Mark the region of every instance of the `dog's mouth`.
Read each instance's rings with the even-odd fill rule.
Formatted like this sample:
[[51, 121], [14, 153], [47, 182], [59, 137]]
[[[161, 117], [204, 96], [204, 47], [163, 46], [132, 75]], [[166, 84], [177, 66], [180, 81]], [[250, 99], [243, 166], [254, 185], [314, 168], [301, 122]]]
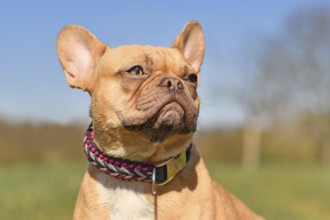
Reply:
[[192, 118], [190, 113], [186, 111], [186, 108], [177, 102], [173, 101], [164, 105], [153, 115], [149, 117], [147, 121], [141, 124], [137, 124], [127, 123], [123, 122], [125, 129], [132, 131], [139, 132], [143, 132], [150, 137], [151, 142], [161, 141], [165, 138], [171, 134], [186, 134], [190, 132], [194, 132], [196, 129], [196, 122], [197, 118]]

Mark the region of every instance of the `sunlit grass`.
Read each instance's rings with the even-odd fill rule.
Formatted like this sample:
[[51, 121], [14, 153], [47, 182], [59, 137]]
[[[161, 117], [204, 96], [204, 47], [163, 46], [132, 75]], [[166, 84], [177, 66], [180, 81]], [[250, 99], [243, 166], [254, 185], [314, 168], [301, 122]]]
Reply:
[[[269, 219], [293, 220], [330, 219], [330, 167], [324, 168], [314, 165], [275, 165], [277, 164], [263, 166], [259, 171], [253, 172], [247, 172], [242, 170], [239, 165], [221, 164], [209, 163], [208, 166], [213, 177], [247, 204], [254, 210]], [[17, 220], [22, 219], [27, 220], [31, 219], [35, 220], [42, 219], [71, 219], [76, 197], [86, 166], [85, 162], [74, 163], [39, 165], [22, 165], [0, 168], [0, 219], [4, 219], [8, 220], [13, 219]]]
[[31, 219], [37, 220], [40, 219], [71, 219], [72, 213], [74, 206], [76, 196], [86, 165], [85, 163], [73, 164], [59, 164], [55, 165], [21, 165], [16, 167], [0, 168], [0, 206], [1, 214], [0, 219], [11, 219], [16, 220], [20, 219], [24, 220]]
[[240, 166], [236, 165], [229, 165], [209, 164], [209, 168], [211, 173], [214, 178], [229, 190], [246, 203], [254, 210], [269, 219], [296, 220], [330, 219], [330, 167], [321, 167], [316, 165], [296, 164], [275, 164], [263, 166], [259, 171], [249, 172], [242, 170]]

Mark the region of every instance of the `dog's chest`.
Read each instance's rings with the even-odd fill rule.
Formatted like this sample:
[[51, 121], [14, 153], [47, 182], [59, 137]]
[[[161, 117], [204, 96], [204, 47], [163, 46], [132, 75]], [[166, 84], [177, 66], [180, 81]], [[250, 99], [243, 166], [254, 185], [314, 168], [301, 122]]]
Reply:
[[131, 182], [118, 180], [114, 178], [110, 178], [101, 174], [97, 177], [99, 181], [96, 187], [97, 191], [99, 195], [98, 201], [99, 205], [109, 210], [109, 214], [112, 220], [132, 219], [139, 219], [143, 220], [154, 219], [154, 208], [152, 203], [148, 201], [143, 192], [143, 185], [136, 182]]

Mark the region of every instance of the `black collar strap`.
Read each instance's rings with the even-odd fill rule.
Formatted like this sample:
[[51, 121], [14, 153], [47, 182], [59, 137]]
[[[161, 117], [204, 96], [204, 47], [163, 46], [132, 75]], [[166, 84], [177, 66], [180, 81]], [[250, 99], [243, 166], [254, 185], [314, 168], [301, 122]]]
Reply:
[[94, 141], [94, 133], [91, 124], [87, 130], [84, 138], [85, 152], [88, 160], [92, 164], [98, 169], [111, 176], [115, 178], [127, 181], [133, 181], [148, 182], [152, 183], [152, 190], [153, 194], [156, 194], [156, 185], [163, 185], [169, 182], [179, 171], [183, 169], [189, 160], [191, 152], [192, 144], [182, 153], [176, 156], [171, 158], [163, 163], [157, 164], [153, 162], [138, 162], [134, 161], [126, 160], [119, 158], [112, 157], [105, 154], [98, 149]]

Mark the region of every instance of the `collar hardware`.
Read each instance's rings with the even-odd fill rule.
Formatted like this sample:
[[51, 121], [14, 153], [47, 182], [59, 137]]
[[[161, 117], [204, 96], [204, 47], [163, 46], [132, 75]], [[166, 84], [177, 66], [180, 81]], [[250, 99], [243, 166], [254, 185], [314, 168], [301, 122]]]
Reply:
[[[183, 169], [185, 167], [188, 160], [187, 159], [187, 153], [182, 153], [162, 163], [155, 165], [157, 166], [153, 169], [152, 178], [152, 192], [155, 196], [157, 193], [157, 185], [164, 185], [171, 181], [177, 173]], [[163, 182], [157, 183], [156, 178], [157, 174], [156, 176], [157, 168], [159, 168], [160, 167], [166, 167], [166, 175], [167, 179]]]

